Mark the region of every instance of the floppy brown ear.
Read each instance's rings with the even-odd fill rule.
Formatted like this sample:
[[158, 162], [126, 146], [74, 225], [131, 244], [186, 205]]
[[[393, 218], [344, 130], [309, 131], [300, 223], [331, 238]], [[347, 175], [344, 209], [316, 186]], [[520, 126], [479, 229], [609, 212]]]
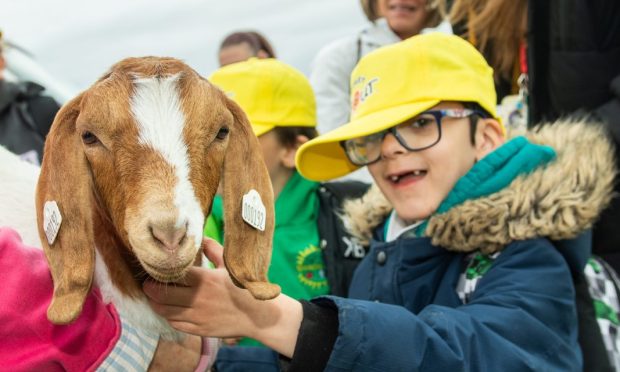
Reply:
[[[90, 289], [94, 270], [94, 246], [91, 203], [90, 180], [86, 159], [82, 149], [81, 136], [77, 133], [75, 124], [82, 96], [78, 96], [63, 107], [57, 115], [46, 140], [43, 160], [36, 195], [37, 220], [40, 238], [49, 264], [54, 284], [54, 294], [47, 312], [48, 319], [54, 324], [68, 324], [80, 315], [84, 301]], [[44, 217], [45, 202], [56, 202], [60, 216]], [[57, 235], [50, 245], [46, 235], [58, 222], [62, 218]]]
[[[224, 259], [225, 265], [231, 277], [237, 286], [248, 289], [255, 298], [264, 300], [276, 297], [280, 292], [280, 286], [268, 282], [267, 273], [270, 264], [274, 224], [274, 216], [273, 193], [270, 178], [264, 162], [260, 146], [243, 111], [234, 102], [227, 100], [228, 107], [233, 114], [235, 120], [229, 135], [229, 143], [226, 153], [224, 163], [223, 195], [225, 216]], [[263, 231], [252, 226], [242, 218], [242, 198], [252, 189], [256, 190], [260, 196], [265, 207], [265, 225]]]

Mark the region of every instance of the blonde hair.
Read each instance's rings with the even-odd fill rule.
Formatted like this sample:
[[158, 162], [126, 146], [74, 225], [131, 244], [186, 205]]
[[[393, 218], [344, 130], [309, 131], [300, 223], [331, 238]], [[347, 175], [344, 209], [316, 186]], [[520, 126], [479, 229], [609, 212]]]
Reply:
[[511, 79], [513, 75], [515, 64], [518, 60], [520, 47], [526, 36], [527, 24], [527, 0], [454, 0], [451, 9], [447, 12], [446, 0], [440, 0], [440, 10], [450, 21], [454, 25], [461, 24], [465, 27], [462, 36], [466, 38], [484, 54], [495, 71], [495, 78]]

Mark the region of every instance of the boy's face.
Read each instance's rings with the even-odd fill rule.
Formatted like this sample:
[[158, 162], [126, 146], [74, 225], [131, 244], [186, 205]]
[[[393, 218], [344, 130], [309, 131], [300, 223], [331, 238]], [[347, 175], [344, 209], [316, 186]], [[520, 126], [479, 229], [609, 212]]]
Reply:
[[[384, 139], [381, 146], [381, 160], [367, 166], [375, 181], [386, 197], [393, 205], [398, 216], [406, 221], [410, 222], [425, 219], [432, 215], [454, 186], [458, 179], [467, 173], [481, 155], [481, 151], [470, 142], [470, 118], [458, 118], [444, 117], [441, 121], [441, 129], [442, 133], [440, 141], [432, 147], [421, 151], [411, 152], [403, 147], [392, 134], [388, 134]], [[460, 103], [441, 103], [432, 109], [453, 109], [464, 108]]]
[[269, 173], [272, 179], [279, 170], [282, 165], [281, 158], [283, 153], [285, 149], [280, 143], [274, 131], [272, 130], [258, 137], [262, 150], [265, 163], [267, 167]]
[[293, 173], [295, 166], [295, 157], [297, 150], [301, 144], [309, 140], [304, 136], [298, 136], [297, 143], [294, 147], [286, 146], [281, 143], [275, 130], [271, 130], [258, 137], [259, 142], [261, 146], [265, 163], [272, 182], [273, 190], [276, 197], [284, 186]]

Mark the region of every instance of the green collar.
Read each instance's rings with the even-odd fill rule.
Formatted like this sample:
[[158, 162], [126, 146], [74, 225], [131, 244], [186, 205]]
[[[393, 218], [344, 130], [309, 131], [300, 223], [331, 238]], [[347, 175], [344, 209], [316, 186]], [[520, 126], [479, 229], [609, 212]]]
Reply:
[[304, 221], [316, 218], [317, 210], [316, 203], [316, 191], [320, 184], [303, 178], [296, 170], [286, 184], [279, 195], [275, 203], [276, 226], [295, 224], [299, 221]]

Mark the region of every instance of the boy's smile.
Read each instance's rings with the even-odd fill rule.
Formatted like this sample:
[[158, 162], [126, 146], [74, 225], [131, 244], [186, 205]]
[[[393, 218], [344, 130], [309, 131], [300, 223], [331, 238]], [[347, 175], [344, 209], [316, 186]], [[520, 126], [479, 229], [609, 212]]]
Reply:
[[[428, 218], [438, 207], [452, 189], [459, 178], [468, 172], [478, 158], [476, 147], [470, 142], [470, 131], [469, 118], [455, 118], [445, 117], [442, 121], [442, 138], [436, 145], [421, 151], [411, 152], [404, 148], [391, 133], [385, 136], [381, 146], [381, 160], [367, 166], [369, 171], [384, 194], [394, 207], [399, 217], [407, 221], [412, 222]], [[452, 103], [441, 103], [432, 109], [446, 109], [463, 108], [462, 104]]]

